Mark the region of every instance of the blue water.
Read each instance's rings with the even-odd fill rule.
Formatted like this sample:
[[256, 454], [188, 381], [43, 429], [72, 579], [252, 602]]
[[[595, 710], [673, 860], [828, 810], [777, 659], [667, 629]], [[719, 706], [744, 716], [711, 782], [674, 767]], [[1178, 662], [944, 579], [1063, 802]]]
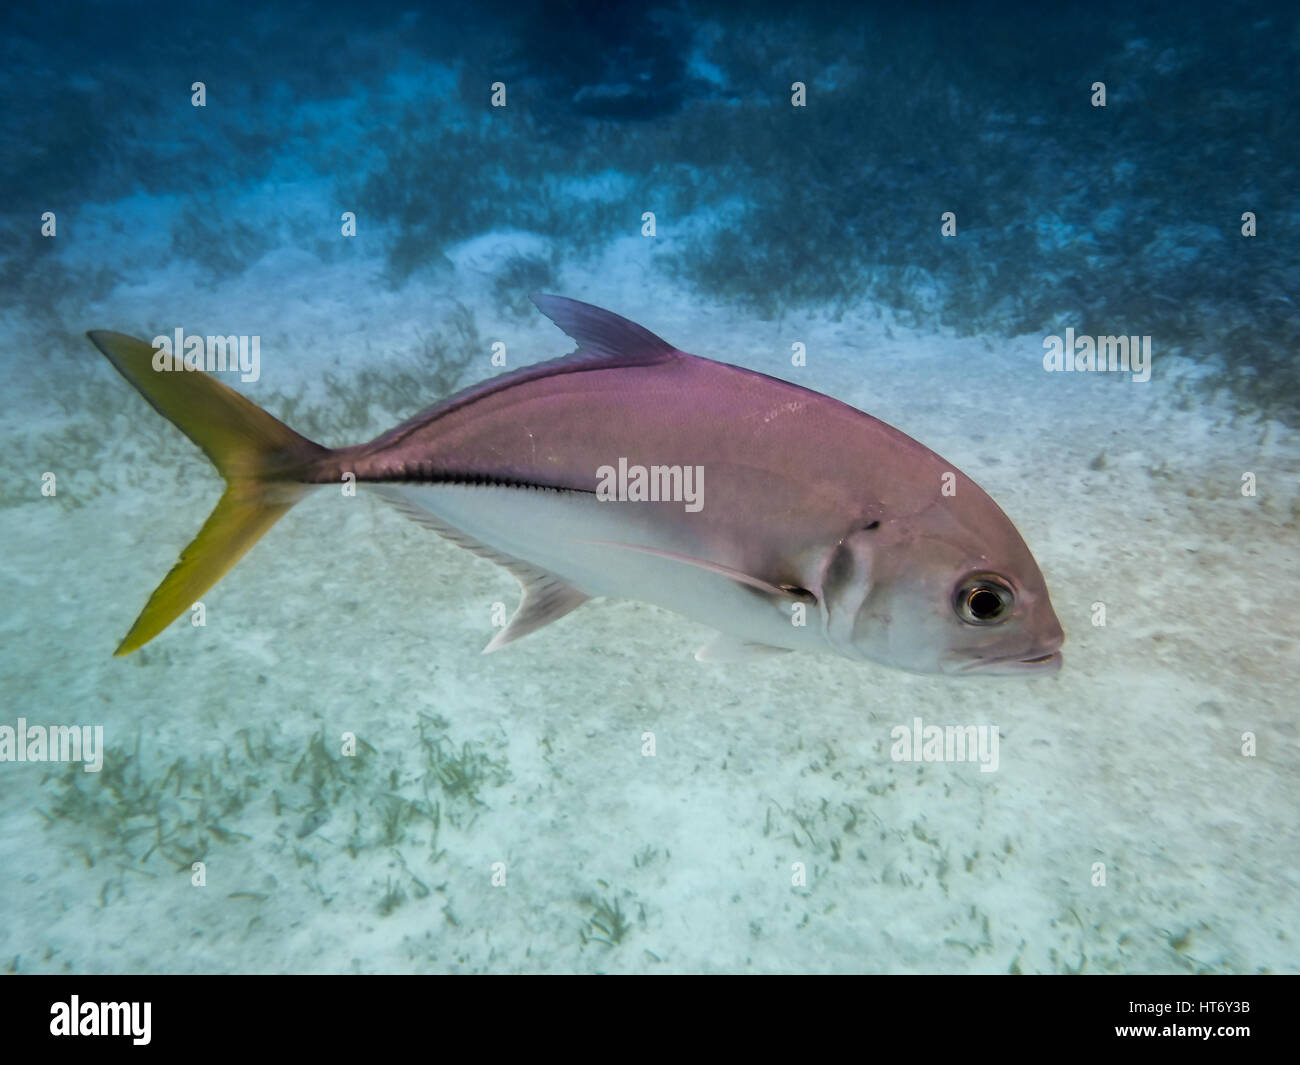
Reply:
[[[455, 16], [333, 3], [156, 10], [150, 5], [18, 4], [4, 15], [0, 141], [3, 412], [1, 724], [101, 728], [103, 765], [0, 759], [0, 962], [13, 972], [492, 971], [1278, 972], [1300, 970], [1295, 937], [1300, 456], [1299, 14], [1289, 5], [1128, 3], [1050, 15], [1018, 4], [750, 7], [502, 4]], [[717, 665], [692, 660], [705, 628], [641, 603], [595, 602], [496, 655], [478, 654], [517, 601], [512, 578], [361, 494], [298, 506], [193, 610], [132, 657], [111, 652], [220, 494], [219, 477], [91, 348], [85, 330], [259, 337], [256, 371], [221, 378], [300, 431], [331, 446], [361, 442], [461, 387], [573, 348], [527, 299], [551, 291], [617, 310], [683, 347], [831, 393], [902, 428], [964, 469], [1011, 514], [1042, 566], [1069, 642], [1057, 677], [937, 679], [816, 655]], [[1045, 372], [1047, 340], [1073, 335], [1150, 337], [1150, 380], [1129, 372]], [[999, 765], [898, 759], [893, 730], [923, 723], [1000, 729]]]

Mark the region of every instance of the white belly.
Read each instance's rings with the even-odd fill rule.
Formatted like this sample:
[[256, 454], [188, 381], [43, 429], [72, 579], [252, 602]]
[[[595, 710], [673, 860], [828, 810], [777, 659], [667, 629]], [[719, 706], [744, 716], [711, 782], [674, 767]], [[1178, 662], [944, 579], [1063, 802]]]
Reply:
[[624, 548], [588, 543], [605, 540], [700, 557], [702, 547], [674, 528], [664, 505], [598, 501], [592, 494], [516, 487], [400, 484], [385, 487], [400, 494], [406, 502], [485, 545], [562, 578], [589, 596], [619, 597], [652, 603], [742, 639], [803, 651], [829, 651], [822, 636], [815, 606], [808, 609], [805, 626], [794, 625], [788, 604], [778, 604], [731, 579], [695, 565]]

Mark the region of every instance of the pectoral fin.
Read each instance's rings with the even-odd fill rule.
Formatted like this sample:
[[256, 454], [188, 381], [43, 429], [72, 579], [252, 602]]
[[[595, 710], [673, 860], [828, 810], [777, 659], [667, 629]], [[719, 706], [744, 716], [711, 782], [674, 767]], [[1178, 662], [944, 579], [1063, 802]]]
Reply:
[[755, 589], [775, 598], [792, 602], [815, 602], [815, 597], [807, 589], [787, 584], [775, 584], [731, 567], [686, 555], [643, 545], [614, 541], [580, 539], [573, 542], [599, 546], [619, 548], [673, 561], [696, 567], [722, 576]]

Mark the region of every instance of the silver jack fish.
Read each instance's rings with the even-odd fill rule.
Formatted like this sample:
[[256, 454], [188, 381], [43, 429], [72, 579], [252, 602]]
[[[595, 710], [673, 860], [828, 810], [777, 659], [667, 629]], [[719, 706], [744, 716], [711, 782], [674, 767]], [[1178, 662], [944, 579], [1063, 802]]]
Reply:
[[537, 306], [579, 344], [575, 353], [471, 386], [366, 444], [330, 450], [302, 437], [245, 398], [202, 372], [157, 371], [151, 345], [121, 334], [96, 330], [87, 336], [146, 399], [205, 452], [226, 480], [226, 490], [202, 529], [151, 597], [115, 653], [124, 655], [146, 644], [217, 582], [290, 507], [314, 489], [356, 479], [418, 522], [515, 574], [523, 589], [520, 607], [485, 649], [492, 652], [560, 618], [594, 596], [648, 601], [710, 626], [719, 634], [696, 654], [699, 659], [730, 659], [783, 651], [831, 653], [923, 673], [1047, 672], [1060, 668], [1063, 635], [1038, 566], [1013, 524], [977, 484], [906, 434], [833, 398], [759, 373], [685, 353], [627, 319], [587, 304], [555, 296], [538, 296]]

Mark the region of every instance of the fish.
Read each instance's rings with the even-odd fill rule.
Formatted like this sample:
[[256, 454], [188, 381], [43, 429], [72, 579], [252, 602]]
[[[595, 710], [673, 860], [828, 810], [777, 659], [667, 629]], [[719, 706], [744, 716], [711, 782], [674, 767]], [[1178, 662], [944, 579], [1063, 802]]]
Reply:
[[148, 402], [202, 450], [225, 480], [225, 491], [201, 529], [147, 602], [114, 653], [125, 655], [147, 644], [210, 589], [299, 500], [328, 486], [358, 485], [456, 545], [506, 568], [521, 584], [521, 603], [483, 650], [493, 653], [599, 597], [645, 601], [707, 626], [716, 634], [695, 655], [701, 661], [735, 662], [787, 653], [822, 653], [926, 675], [1039, 674], [1060, 670], [1064, 637], [1038, 564], [1011, 520], [973, 480], [909, 435], [831, 396], [756, 371], [684, 352], [636, 323], [591, 304], [555, 295], [534, 295], [535, 305], [578, 345], [571, 354], [486, 379], [439, 402], [367, 443], [333, 448], [310, 441], [202, 369], [158, 370], [152, 345], [118, 332], [92, 330], [87, 337]]

